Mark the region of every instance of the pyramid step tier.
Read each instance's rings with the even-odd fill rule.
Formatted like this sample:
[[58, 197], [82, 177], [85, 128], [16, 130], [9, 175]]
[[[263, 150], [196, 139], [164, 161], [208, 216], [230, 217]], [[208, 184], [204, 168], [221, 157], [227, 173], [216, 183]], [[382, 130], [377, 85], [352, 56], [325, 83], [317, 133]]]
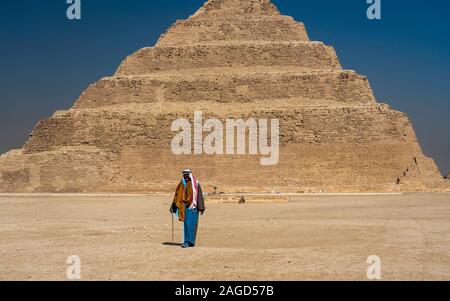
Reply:
[[[0, 184], [6, 192], [171, 192], [180, 171], [187, 162], [196, 167], [196, 173], [202, 175], [204, 191], [211, 192], [214, 186], [225, 192], [271, 192], [275, 189], [281, 192], [338, 192], [399, 191], [428, 191], [434, 187], [439, 191], [450, 188], [443, 179], [430, 181], [430, 175], [423, 182], [421, 175], [397, 185], [398, 179], [402, 177], [402, 172], [414, 163], [423, 175], [432, 174], [431, 178], [439, 179], [439, 174], [433, 162], [404, 143], [370, 142], [372, 143], [346, 143], [302, 144], [281, 147], [280, 154], [283, 159], [278, 165], [261, 168], [259, 156], [195, 156], [191, 155], [175, 156], [167, 148], [129, 145], [116, 152], [109, 152], [93, 147], [61, 147], [53, 151], [30, 154], [18, 151], [0, 157]], [[235, 172], [239, 170], [246, 170], [245, 174]], [[259, 180], [264, 177], [268, 182]], [[166, 168], [169, 161], [171, 168]]]
[[258, 43], [245, 43], [209, 45], [194, 45], [182, 47], [161, 47], [143, 48], [127, 58], [120, 66], [116, 73], [117, 76], [124, 75], [138, 75], [149, 74], [160, 71], [176, 71], [186, 69], [204, 69], [220, 67], [240, 67], [263, 66], [282, 68], [285, 66], [294, 66], [305, 69], [314, 70], [338, 70], [342, 69], [335, 52], [333, 48], [318, 42], [290, 42], [280, 43], [268, 42], [266, 43], [260, 42]]
[[287, 16], [275, 15], [277, 16], [267, 16], [263, 18], [249, 18], [237, 17], [214, 19], [205, 19], [193, 18], [186, 21], [182, 20], [176, 22], [158, 41], [157, 46], [182, 46], [200, 44], [206, 45], [221, 42], [225, 42], [230, 43], [238, 41], [267, 41], [278, 42], [301, 41], [309, 41], [307, 32], [303, 23], [297, 22], [292, 18]]
[[415, 142], [416, 138], [408, 118], [403, 114], [393, 110], [384, 105], [379, 105], [363, 107], [329, 107], [279, 108], [275, 106], [266, 108], [250, 107], [244, 104], [236, 106], [227, 110], [219, 105], [206, 104], [189, 107], [165, 104], [158, 110], [148, 104], [127, 109], [95, 110], [72, 110], [59, 112], [48, 119], [39, 122], [24, 148], [26, 153], [32, 153], [55, 150], [60, 147], [73, 146], [94, 146], [102, 149], [114, 151], [128, 145], [136, 145], [165, 148], [169, 149], [175, 134], [171, 130], [172, 123], [176, 120], [182, 118], [189, 120], [194, 124], [194, 110], [202, 111], [204, 120], [215, 118], [225, 123], [228, 118], [246, 120], [255, 118], [259, 119], [280, 119], [280, 145], [303, 144], [339, 143], [371, 143], [383, 141], [387, 143], [402, 143]]
[[282, 99], [292, 99], [297, 105], [328, 104], [336, 103], [362, 105], [375, 103], [375, 98], [366, 77], [359, 75], [352, 71], [334, 71], [332, 72], [286, 72], [251, 74], [240, 73], [204, 74], [192, 74], [188, 77], [181, 75], [156, 74], [143, 76], [120, 76], [105, 78], [92, 85], [84, 92], [76, 103], [75, 108], [95, 108], [112, 105], [132, 103], [181, 102], [191, 103], [204, 101], [209, 102], [229, 103], [240, 102], [253, 102]]

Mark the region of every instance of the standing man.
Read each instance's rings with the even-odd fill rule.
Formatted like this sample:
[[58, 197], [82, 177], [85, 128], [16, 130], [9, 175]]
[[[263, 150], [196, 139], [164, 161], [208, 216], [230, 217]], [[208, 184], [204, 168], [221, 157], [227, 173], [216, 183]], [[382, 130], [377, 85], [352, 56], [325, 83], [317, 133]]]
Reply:
[[171, 214], [178, 213], [179, 221], [184, 222], [184, 242], [182, 245], [183, 248], [195, 247], [196, 238], [198, 226], [199, 212], [202, 216], [206, 209], [202, 190], [200, 185], [193, 175], [191, 169], [186, 169], [182, 171], [183, 177], [176, 190], [173, 202], [170, 210]]

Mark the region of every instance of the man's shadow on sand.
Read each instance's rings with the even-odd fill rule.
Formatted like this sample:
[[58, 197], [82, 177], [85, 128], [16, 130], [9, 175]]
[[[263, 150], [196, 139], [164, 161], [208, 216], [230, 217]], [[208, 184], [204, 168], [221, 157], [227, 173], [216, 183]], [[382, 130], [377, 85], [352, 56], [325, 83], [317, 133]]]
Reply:
[[162, 245], [169, 246], [177, 246], [179, 247], [183, 245], [180, 243], [165, 242], [163, 243], [162, 244]]

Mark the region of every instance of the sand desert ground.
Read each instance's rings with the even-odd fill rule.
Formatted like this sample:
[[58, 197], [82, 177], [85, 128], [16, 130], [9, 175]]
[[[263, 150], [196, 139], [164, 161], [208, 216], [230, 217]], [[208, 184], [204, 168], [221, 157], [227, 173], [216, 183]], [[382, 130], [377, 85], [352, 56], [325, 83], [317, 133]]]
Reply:
[[[171, 196], [150, 195], [0, 195], [0, 280], [66, 280], [67, 256], [78, 255], [81, 259], [82, 280], [348, 280], [367, 280], [367, 256], [378, 255], [382, 261], [382, 280], [450, 280], [450, 194], [440, 194], [295, 196], [285, 203], [248, 203], [243, 205], [228, 203], [209, 203], [207, 214], [201, 217], [198, 248], [186, 250], [163, 244], [171, 241], [171, 222], [168, 210]], [[181, 240], [181, 224], [176, 224], [176, 240]]]

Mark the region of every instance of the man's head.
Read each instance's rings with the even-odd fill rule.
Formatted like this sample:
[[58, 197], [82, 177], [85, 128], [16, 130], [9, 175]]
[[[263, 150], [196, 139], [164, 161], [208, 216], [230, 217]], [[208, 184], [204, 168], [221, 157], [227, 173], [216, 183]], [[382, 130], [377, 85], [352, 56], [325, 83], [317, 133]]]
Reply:
[[184, 171], [183, 169], [182, 175], [183, 173], [183, 177], [186, 181], [190, 181], [190, 176], [192, 172], [190, 169], [185, 169]]

